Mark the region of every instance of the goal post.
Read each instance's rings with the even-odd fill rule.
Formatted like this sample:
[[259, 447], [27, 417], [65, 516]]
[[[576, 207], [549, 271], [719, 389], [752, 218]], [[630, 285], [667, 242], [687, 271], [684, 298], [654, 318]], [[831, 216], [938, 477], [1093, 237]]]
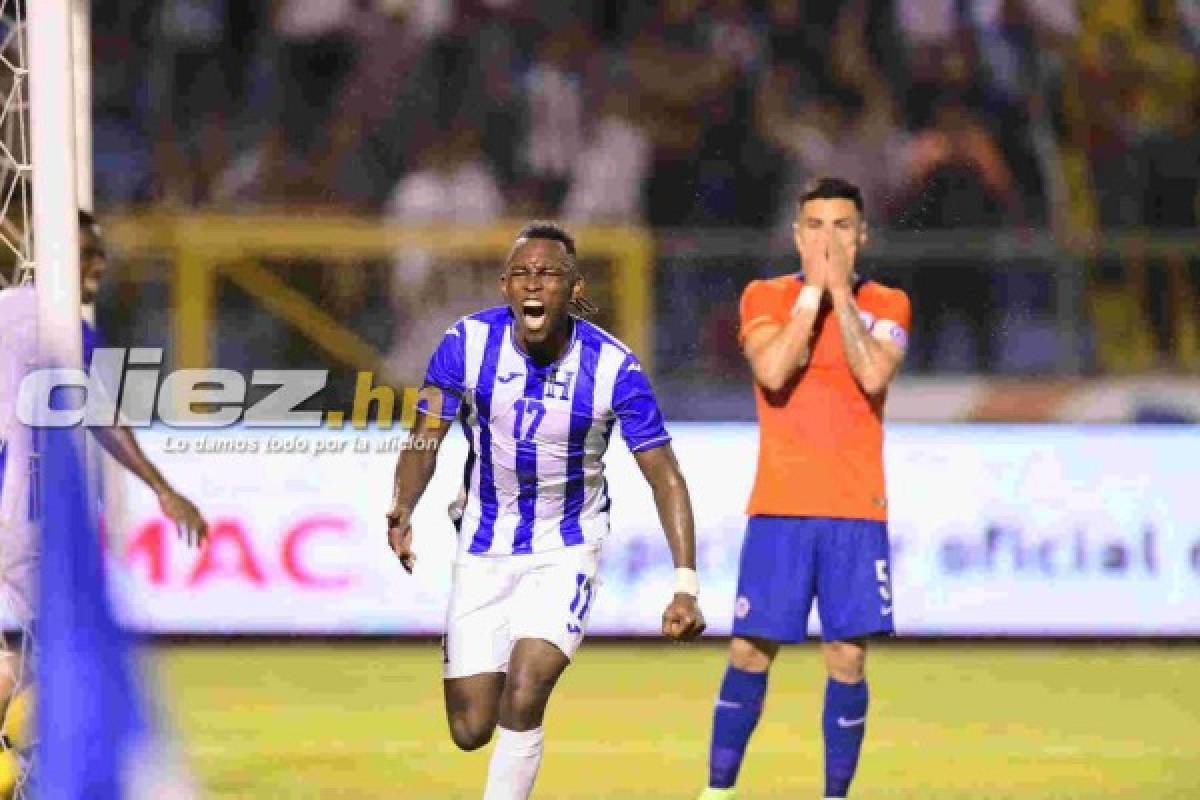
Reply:
[[30, 124], [33, 186], [33, 249], [39, 325], [38, 336], [39, 359], [42, 363], [75, 368], [82, 363], [77, 182], [74, 73], [72, 65], [72, 0], [37, 0], [28, 4], [28, 66], [30, 98]]
[[93, 144], [91, 70], [91, 0], [70, 0], [72, 21], [72, 49], [74, 108], [76, 197], [79, 207], [94, 212], [93, 167]]

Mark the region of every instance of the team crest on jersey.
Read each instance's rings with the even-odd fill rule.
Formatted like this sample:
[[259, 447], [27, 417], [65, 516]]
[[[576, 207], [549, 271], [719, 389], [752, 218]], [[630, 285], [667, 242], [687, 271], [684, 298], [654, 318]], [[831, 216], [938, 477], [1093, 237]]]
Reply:
[[569, 399], [575, 372], [566, 370], [558, 370], [546, 377], [544, 396], [546, 398], [564, 400]]

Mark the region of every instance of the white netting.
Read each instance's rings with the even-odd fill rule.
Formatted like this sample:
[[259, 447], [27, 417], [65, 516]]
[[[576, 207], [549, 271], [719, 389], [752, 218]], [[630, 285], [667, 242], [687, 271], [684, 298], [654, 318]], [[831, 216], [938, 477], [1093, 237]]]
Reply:
[[0, 287], [32, 281], [33, 273], [31, 188], [32, 170], [29, 136], [27, 20], [26, 11], [28, 0], [0, 0], [0, 95], [3, 99], [0, 108], [0, 265]]
[[[27, 0], [0, 0], [0, 288], [33, 281], [31, 182], [32, 178], [28, 97]], [[0, 797], [22, 799], [28, 796], [29, 738], [32, 734], [29, 694], [14, 694], [12, 701], [0, 696], [0, 705], [4, 710], [0, 740]], [[19, 629], [16, 634], [0, 629], [0, 683], [12, 686], [17, 692], [31, 687], [30, 670], [34, 640], [28, 627], [10, 617], [4, 623], [6, 629], [16, 624]], [[0, 547], [11, 545], [14, 532], [0, 518]], [[0, 558], [0, 563], [11, 563], [11, 559]], [[10, 576], [1, 576], [6, 587]]]

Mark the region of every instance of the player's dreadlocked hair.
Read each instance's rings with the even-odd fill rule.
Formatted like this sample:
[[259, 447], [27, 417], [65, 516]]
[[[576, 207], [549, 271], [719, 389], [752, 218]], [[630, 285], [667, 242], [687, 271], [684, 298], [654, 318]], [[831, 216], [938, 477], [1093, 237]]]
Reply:
[[[516, 239], [542, 239], [556, 241], [562, 244], [569, 257], [571, 267], [577, 271], [576, 250], [574, 237], [561, 226], [553, 222], [545, 221], [537, 221], [527, 224], [519, 233]], [[599, 313], [599, 308], [582, 294], [579, 298], [571, 301], [571, 310], [579, 316], [587, 317]]]

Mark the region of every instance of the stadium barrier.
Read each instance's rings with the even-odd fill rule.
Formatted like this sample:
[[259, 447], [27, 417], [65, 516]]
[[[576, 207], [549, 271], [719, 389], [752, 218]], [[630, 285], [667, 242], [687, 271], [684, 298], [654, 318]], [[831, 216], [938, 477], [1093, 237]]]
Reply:
[[[1200, 636], [1200, 516], [1190, 472], [1200, 441], [1197, 428], [1170, 426], [934, 426], [890, 425], [886, 448], [891, 504], [896, 624], [902, 634], [964, 636]], [[159, 429], [139, 433], [147, 451], [182, 490], [198, 500], [212, 523], [211, 544], [202, 554], [185, 549], [146, 490], [129, 477], [124, 513], [107, 521], [110, 554], [122, 616], [135, 627], [149, 632], [221, 634], [429, 634], [441, 630], [455, 540], [444, 510], [457, 489], [466, 442], [456, 432], [446, 439], [436, 475], [414, 519], [420, 561], [413, 576], [405, 575], [386, 546], [384, 518], [395, 457], [406, 437], [402, 431], [254, 431], [238, 429], [200, 433]], [[672, 425], [674, 442], [695, 503], [703, 605], [713, 634], [727, 634], [732, 620], [737, 559], [757, 450], [756, 428], [748, 425]], [[651, 496], [627, 451], [616, 441], [607, 460], [613, 522], [591, 624], [592, 634], [655, 635], [673, 576]]]
[[[1138, 374], [1162, 365], [1194, 375], [1200, 372], [1200, 239], [1193, 230], [1107, 232], [1088, 239], [1060, 240], [1046, 231], [993, 229], [906, 232], [875, 229], [862, 258], [865, 273], [907, 290], [921, 319], [945, 308], [945, 281], [953, 281], [952, 312], [940, 332], [914, 330], [914, 350], [929, 354], [924, 367], [911, 357], [909, 368], [1021, 375]], [[253, 347], [241, 326], [218, 330], [224, 289], [235, 285], [267, 313], [301, 335], [328, 363], [378, 370], [383, 343], [373, 340], [379, 319], [361, 325], [330, 306], [330, 295], [407, 294], [415, 304], [438, 304], [439, 281], [405, 283], [403, 269], [384, 290], [363, 288], [403, 256], [424, 253], [439, 265], [441, 278], [463, 271], [464, 263], [487, 264], [487, 276], [503, 258], [521, 219], [482, 226], [406, 226], [365, 217], [330, 214], [155, 213], [115, 215], [104, 220], [115, 254], [113, 282], [131, 291], [150, 283], [159, 289], [142, 298], [143, 305], [167, 303], [171, 312], [153, 329], [139, 328], [139, 343], [170, 342], [172, 366], [219, 366], [222, 342], [238, 352]], [[579, 226], [575, 229], [591, 292], [603, 310], [600, 321], [636, 350], [651, 373], [685, 392], [695, 385], [740, 387], [743, 375], [734, 330], [739, 292], [752, 279], [798, 268], [791, 238], [754, 230], [647, 229], [627, 226]], [[994, 317], [989, 359], [981, 364], [960, 346], [974, 338], [967, 323], [983, 307]]]

